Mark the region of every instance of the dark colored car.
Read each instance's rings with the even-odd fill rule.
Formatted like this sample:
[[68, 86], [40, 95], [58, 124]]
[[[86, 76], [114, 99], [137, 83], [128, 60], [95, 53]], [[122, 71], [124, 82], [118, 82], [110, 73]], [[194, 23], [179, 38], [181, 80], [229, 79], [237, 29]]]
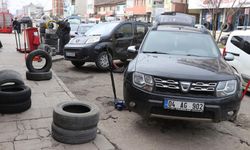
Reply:
[[127, 52], [127, 48], [132, 45], [136, 45], [141, 43], [148, 29], [148, 27], [146, 23], [132, 21], [130, 22], [123, 21], [125, 22], [113, 22], [101, 23], [96, 25], [86, 32], [84, 36], [76, 37], [69, 42], [65, 47], [64, 51], [64, 55], [65, 59], [71, 61], [73, 65], [77, 67], [81, 67], [85, 62], [95, 62], [97, 67], [102, 70], [107, 70], [109, 66], [107, 54], [107, 49], [111, 55], [113, 59], [118, 59], [124, 61], [130, 58], [134, 58], [134, 54], [130, 54]]
[[29, 16], [25, 16], [20, 19], [21, 24], [24, 24], [28, 26], [26, 27], [32, 27], [33, 25], [32, 20]]
[[[229, 53], [223, 59], [218, 48], [209, 32], [203, 29], [197, 29], [185, 23], [186, 21], [179, 23], [175, 21], [179, 18], [175, 19], [165, 19], [166, 23], [160, 23], [152, 28], [147, 34], [140, 47], [136, 46], [129, 47], [128, 51], [138, 53], [135, 59], [131, 61], [124, 75], [124, 98], [128, 109], [137, 113], [144, 117], [156, 117], [174, 119], [179, 119], [208, 120], [216, 122], [227, 120], [235, 120], [240, 107], [241, 99], [241, 86], [240, 77], [236, 75], [231, 67], [225, 60], [231, 61], [235, 58]], [[167, 22], [171, 20], [176, 22]], [[176, 15], [172, 14], [173, 18]]]

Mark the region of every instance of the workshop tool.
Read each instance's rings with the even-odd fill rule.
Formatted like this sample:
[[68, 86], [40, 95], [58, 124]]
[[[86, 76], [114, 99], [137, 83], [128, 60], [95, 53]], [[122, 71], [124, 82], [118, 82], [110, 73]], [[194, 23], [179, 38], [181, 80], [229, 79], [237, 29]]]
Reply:
[[243, 99], [247, 92], [250, 85], [250, 80], [249, 80], [247, 85], [244, 91], [243, 90], [242, 99]]
[[112, 86], [114, 97], [114, 103], [115, 109], [116, 109], [120, 111], [126, 108], [125, 103], [125, 101], [121, 99], [117, 98], [115, 85], [113, 73], [112, 59], [110, 55], [109, 56], [109, 52], [108, 47], [106, 47], [107, 55], [109, 64], [109, 68], [111, 80]]

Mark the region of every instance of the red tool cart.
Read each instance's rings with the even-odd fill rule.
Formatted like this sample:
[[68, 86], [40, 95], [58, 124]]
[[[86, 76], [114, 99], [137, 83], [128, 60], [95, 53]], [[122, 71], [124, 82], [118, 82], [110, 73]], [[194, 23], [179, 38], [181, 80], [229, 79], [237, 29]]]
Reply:
[[[22, 52], [28, 53], [32, 51], [37, 49], [40, 44], [40, 38], [38, 32], [38, 28], [30, 27], [32, 28], [24, 28], [23, 33], [23, 37], [24, 45], [22, 48], [20, 41], [21, 41], [19, 36], [20, 35], [16, 36], [16, 41], [17, 51]], [[15, 34], [17, 34], [16, 32]]]

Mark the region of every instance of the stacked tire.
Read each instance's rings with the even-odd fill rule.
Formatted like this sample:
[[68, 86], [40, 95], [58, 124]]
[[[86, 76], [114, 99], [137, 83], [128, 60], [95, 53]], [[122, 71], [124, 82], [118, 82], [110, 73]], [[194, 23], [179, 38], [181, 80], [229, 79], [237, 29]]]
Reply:
[[[26, 73], [26, 76], [27, 80], [40, 81], [46, 80], [50, 80], [52, 77], [52, 72], [50, 70], [52, 66], [52, 59], [50, 55], [45, 51], [41, 50], [36, 50], [29, 53], [29, 54], [26, 59], [26, 66], [28, 70]], [[41, 59], [44, 58], [45, 60], [46, 61], [44, 66], [38, 69], [33, 66], [33, 61], [39, 61], [39, 59]]]
[[77, 102], [63, 102], [57, 105], [54, 109], [53, 114], [52, 133], [52, 137], [56, 140], [63, 143], [70, 144], [81, 144], [89, 142], [96, 138], [97, 131], [97, 125], [99, 121], [99, 110], [97, 106], [89, 103], [76, 101]]
[[19, 113], [23, 112], [27, 110], [31, 107], [31, 89], [27, 86], [24, 83], [22, 79], [20, 74], [18, 72], [10, 70], [3, 70], [1, 71], [0, 72], [0, 113], [5, 114]]

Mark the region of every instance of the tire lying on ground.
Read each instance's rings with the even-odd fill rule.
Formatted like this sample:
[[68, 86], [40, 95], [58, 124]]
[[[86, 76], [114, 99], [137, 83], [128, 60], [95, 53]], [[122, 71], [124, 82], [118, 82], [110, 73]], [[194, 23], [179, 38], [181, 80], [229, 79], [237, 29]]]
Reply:
[[17, 85], [24, 85], [24, 82], [21, 76], [21, 74], [13, 70], [1, 70], [0, 73], [0, 86], [4, 84], [8, 84], [9, 83]]
[[1, 86], [0, 89], [0, 105], [3, 104], [10, 104], [21, 103], [29, 99], [30, 99], [31, 95], [31, 90], [28, 86], [22, 85], [7, 85], [5, 86]]
[[28, 80], [37, 81], [50, 80], [52, 77], [52, 72], [51, 71], [45, 72], [32, 72], [26, 71], [26, 79]]
[[[42, 50], [37, 50], [33, 51], [30, 53], [29, 54], [27, 57], [26, 61], [26, 65], [29, 71], [32, 72], [47, 72], [51, 69], [52, 65], [52, 59], [50, 55], [46, 52]], [[36, 57], [39, 56], [43, 58], [45, 58], [46, 62], [44, 66], [40, 69], [38, 69], [34, 68], [33, 64], [32, 63], [35, 57]]]
[[68, 101], [70, 102], [63, 102], [59, 104], [54, 108], [53, 115], [53, 121], [55, 125], [64, 129], [73, 130], [83, 130], [92, 128], [97, 126], [97, 125], [99, 121], [99, 108], [95, 105], [90, 103], [82, 102], [74, 102]]
[[56, 140], [63, 143], [70, 144], [81, 144], [89, 142], [95, 139], [97, 131], [97, 127], [89, 128], [91, 129], [81, 130], [70, 130], [64, 129], [59, 127], [53, 123], [52, 124], [52, 137]]
[[17, 113], [23, 112], [27, 110], [31, 107], [31, 99], [28, 99], [24, 101], [19, 103], [9, 104], [1, 104], [0, 107], [0, 113], [4, 114], [8, 114]]

